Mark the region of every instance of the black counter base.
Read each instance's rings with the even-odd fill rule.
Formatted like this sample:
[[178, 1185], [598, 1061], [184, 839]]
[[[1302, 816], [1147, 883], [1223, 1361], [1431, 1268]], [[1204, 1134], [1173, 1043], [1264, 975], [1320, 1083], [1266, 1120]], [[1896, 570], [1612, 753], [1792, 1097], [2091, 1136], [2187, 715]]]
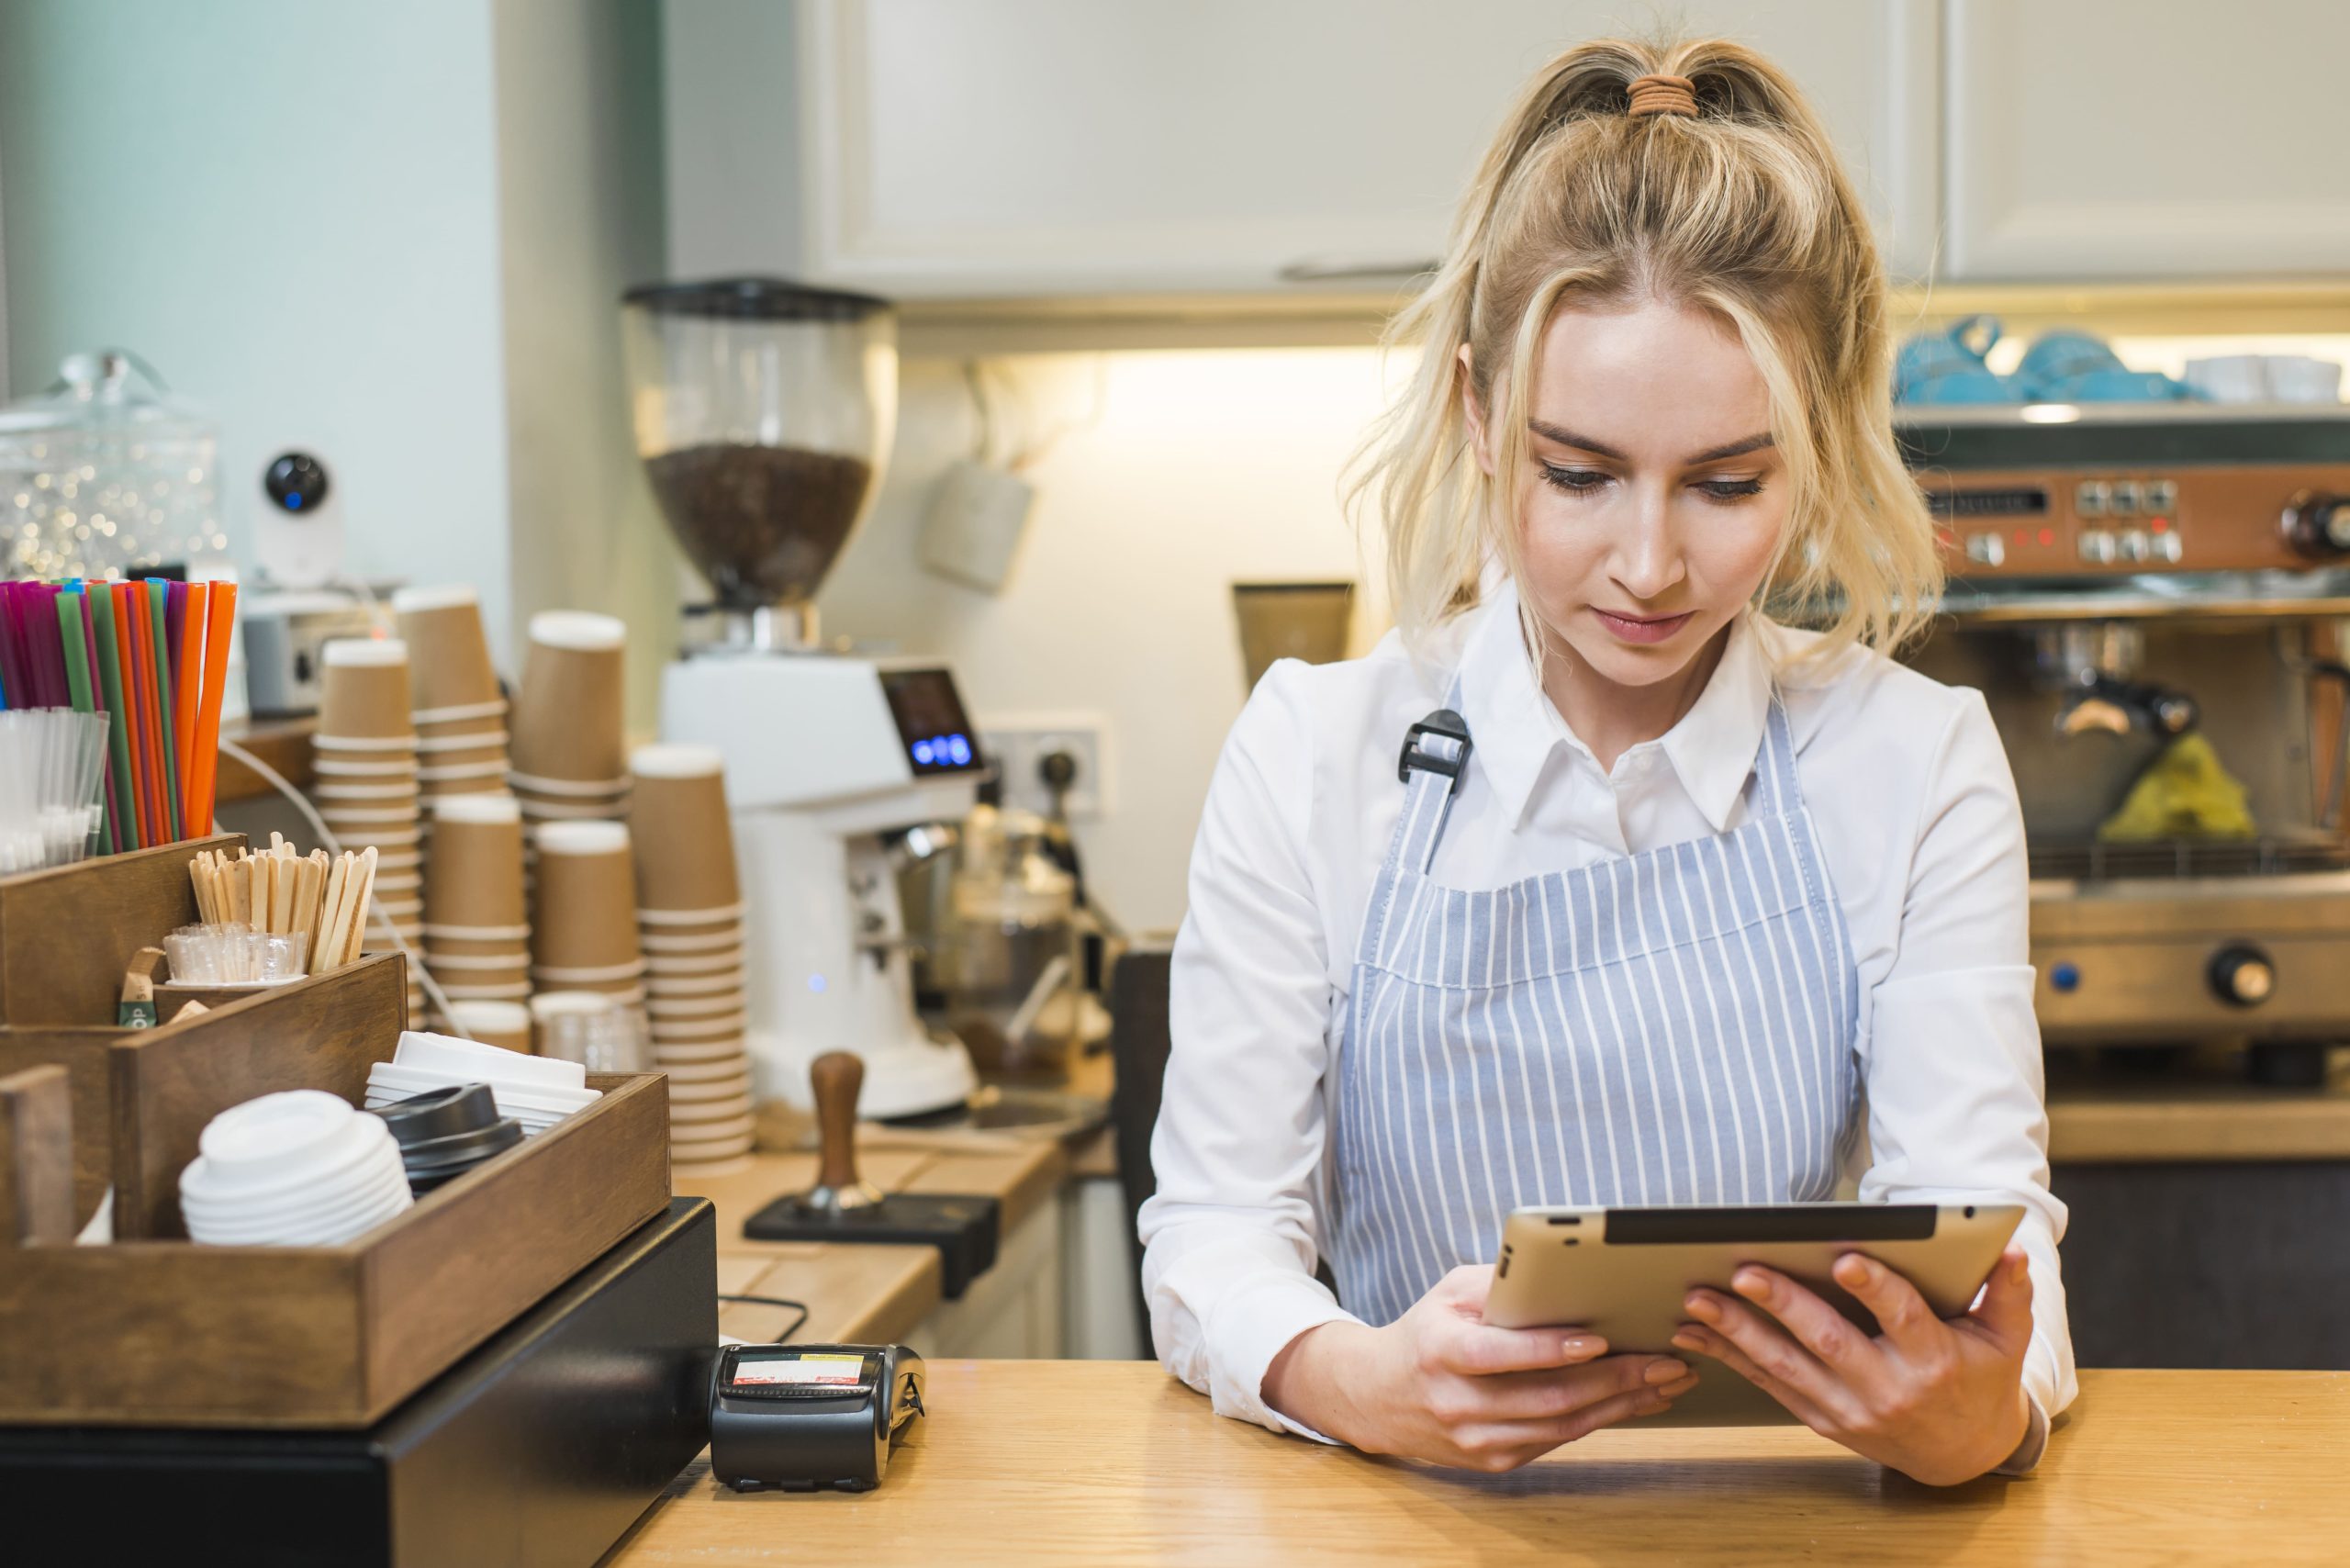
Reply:
[[714, 1212], [707, 1200], [683, 1197], [372, 1428], [354, 1431], [0, 1428], [0, 1515], [7, 1543], [0, 1557], [35, 1568], [186, 1562], [381, 1568], [576, 1568], [593, 1563], [708, 1442], [710, 1372], [717, 1341]]

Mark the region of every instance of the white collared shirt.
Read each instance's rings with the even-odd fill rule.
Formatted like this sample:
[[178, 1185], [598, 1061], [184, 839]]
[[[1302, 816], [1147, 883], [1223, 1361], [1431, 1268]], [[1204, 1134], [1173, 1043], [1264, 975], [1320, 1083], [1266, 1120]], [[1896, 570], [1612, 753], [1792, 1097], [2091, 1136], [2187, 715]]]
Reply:
[[1326, 1246], [1326, 1148], [1354, 960], [1367, 903], [1404, 800], [1396, 765], [1407, 728], [1440, 704], [1457, 668], [1474, 752], [1430, 870], [1439, 884], [1480, 890], [1725, 832], [1740, 824], [1776, 673], [1796, 746], [1798, 781], [1843, 910], [1859, 977], [1858, 1042], [1868, 1134], [1852, 1172], [1864, 1201], [2019, 1202], [2035, 1289], [2035, 1332], [2023, 1375], [2039, 1434], [2076, 1392], [2056, 1251], [2065, 1209], [2049, 1192], [2040, 1036], [2033, 1014], [2024, 830], [2008, 759], [1981, 697], [1856, 649], [1808, 666], [1794, 660], [1815, 638], [1750, 613], [1738, 619], [1709, 684], [1680, 723], [1602, 768], [1543, 692], [1519, 630], [1516, 592], [1505, 581], [1416, 663], [1393, 633], [1365, 659], [1315, 666], [1283, 660], [1266, 674], [1231, 732], [1209, 790], [1190, 869], [1189, 907], [1172, 958], [1169, 1061], [1153, 1151], [1158, 1190], [1141, 1214], [1145, 1288], [1160, 1360], [1226, 1415], [1304, 1433], [1264, 1404], [1260, 1383], [1274, 1355], [1306, 1329], [1348, 1316], [1313, 1274]]

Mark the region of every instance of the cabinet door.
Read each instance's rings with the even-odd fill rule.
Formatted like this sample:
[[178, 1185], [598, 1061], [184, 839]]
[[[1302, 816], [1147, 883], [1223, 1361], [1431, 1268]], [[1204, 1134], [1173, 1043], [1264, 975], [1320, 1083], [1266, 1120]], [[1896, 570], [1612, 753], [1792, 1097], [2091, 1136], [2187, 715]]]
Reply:
[[[1621, 0], [1487, 0], [1461, 7], [1404, 0], [1196, 0], [1175, 6], [1044, 0], [807, 0], [798, 39], [805, 262], [828, 277], [904, 297], [1263, 288], [1322, 276], [1401, 274], [1435, 257], [1476, 157], [1525, 76], [1565, 44], [1621, 27]], [[1684, 27], [1744, 38], [1779, 60], [1812, 94], [1872, 198], [1898, 267], [1925, 256], [1937, 207], [1935, 0], [1691, 0]]]
[[2350, 43], [2350, 6], [2340, 0], [2259, 0], [2219, 6], [2201, 0], [1948, 0], [1946, 148], [1950, 218], [1945, 273], [1963, 279], [2175, 277], [2338, 273], [2350, 254], [2350, 160], [2343, 157], [2340, 72]]

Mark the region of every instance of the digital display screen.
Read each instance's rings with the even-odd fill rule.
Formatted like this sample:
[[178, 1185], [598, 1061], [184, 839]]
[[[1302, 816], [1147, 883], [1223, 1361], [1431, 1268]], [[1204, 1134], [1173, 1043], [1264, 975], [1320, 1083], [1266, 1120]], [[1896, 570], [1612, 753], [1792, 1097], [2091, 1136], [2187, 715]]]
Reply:
[[942, 667], [881, 671], [884, 691], [910, 765], [916, 775], [975, 772], [985, 768], [974, 732], [948, 671]]

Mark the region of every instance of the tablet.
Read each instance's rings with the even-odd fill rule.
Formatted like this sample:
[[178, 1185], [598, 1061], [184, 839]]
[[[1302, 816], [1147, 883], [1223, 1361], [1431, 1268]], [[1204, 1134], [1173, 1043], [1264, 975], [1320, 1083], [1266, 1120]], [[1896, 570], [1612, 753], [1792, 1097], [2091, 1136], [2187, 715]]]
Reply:
[[1969, 1308], [2021, 1218], [2021, 1205], [1825, 1203], [1780, 1205], [1519, 1208], [1506, 1220], [1494, 1283], [1483, 1312], [1483, 1321], [1505, 1327], [1578, 1327], [1604, 1336], [1612, 1351], [1662, 1352], [1690, 1361], [1701, 1382], [1663, 1414], [1640, 1418], [1639, 1425], [1758, 1425], [1795, 1420], [1779, 1404], [1727, 1366], [1675, 1350], [1670, 1338], [1688, 1317], [1682, 1305], [1688, 1289], [1703, 1285], [1729, 1294], [1734, 1271], [1748, 1262], [1773, 1268], [1807, 1285], [1870, 1334], [1878, 1332], [1873, 1315], [1832, 1281], [1831, 1265], [1846, 1252], [1862, 1251], [1908, 1278], [1941, 1316], [1957, 1317]]

